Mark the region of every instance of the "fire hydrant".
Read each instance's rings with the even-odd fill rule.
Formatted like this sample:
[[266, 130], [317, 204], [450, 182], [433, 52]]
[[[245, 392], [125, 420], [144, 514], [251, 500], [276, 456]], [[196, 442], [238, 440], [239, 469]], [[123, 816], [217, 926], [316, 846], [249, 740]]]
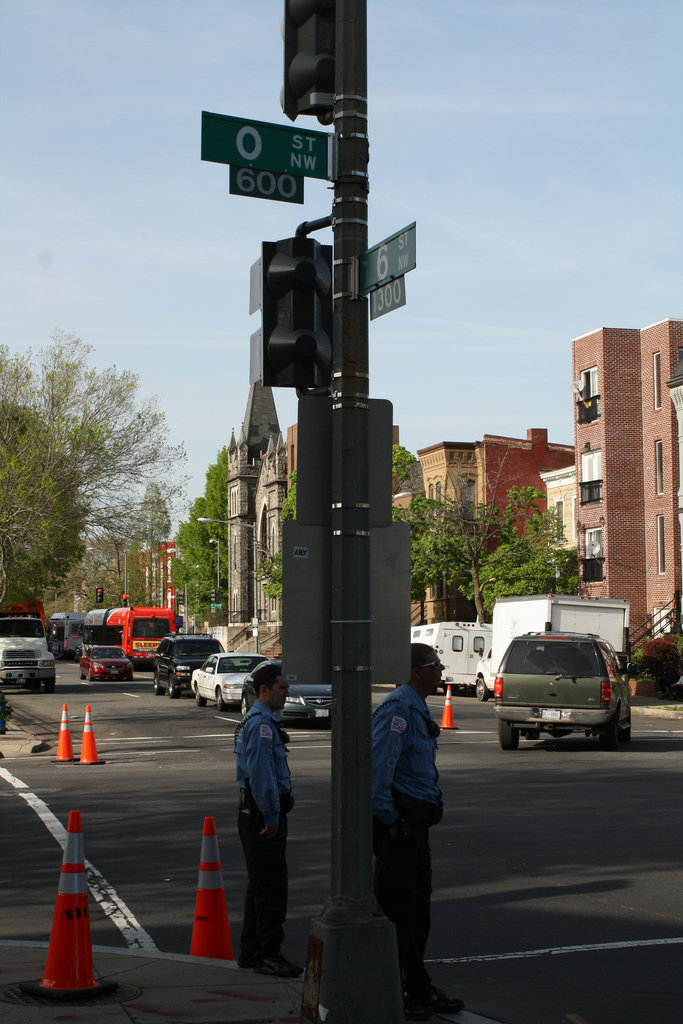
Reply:
[[0, 734], [6, 734], [6, 720], [10, 718], [12, 714], [12, 708], [7, 702], [4, 693], [0, 692]]

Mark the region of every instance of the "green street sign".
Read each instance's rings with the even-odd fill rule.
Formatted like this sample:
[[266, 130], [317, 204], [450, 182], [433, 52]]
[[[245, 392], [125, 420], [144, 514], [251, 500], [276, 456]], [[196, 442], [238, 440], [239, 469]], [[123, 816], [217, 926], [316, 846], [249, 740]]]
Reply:
[[302, 177], [289, 174], [283, 174], [269, 170], [257, 170], [247, 167], [240, 167], [230, 164], [229, 189], [231, 194], [303, 204], [304, 200], [304, 181]]
[[284, 174], [325, 179], [330, 177], [328, 167], [331, 163], [329, 152], [333, 136], [327, 133], [300, 129], [202, 111], [201, 160], [267, 170]]
[[359, 294], [362, 296], [375, 289], [415, 268], [416, 264], [416, 224], [415, 222], [359, 255]]

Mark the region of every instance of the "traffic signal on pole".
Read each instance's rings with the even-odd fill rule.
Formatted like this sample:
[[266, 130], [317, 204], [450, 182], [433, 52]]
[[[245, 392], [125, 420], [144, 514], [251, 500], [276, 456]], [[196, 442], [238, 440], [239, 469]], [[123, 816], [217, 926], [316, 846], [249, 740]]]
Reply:
[[335, 83], [335, 0], [286, 0], [282, 33], [284, 40], [284, 82], [281, 100], [283, 111], [292, 121], [300, 114], [315, 115], [322, 124], [332, 124]]
[[215, 603], [216, 601], [216, 590], [212, 588], [210, 595], [210, 599], [211, 603]]
[[305, 235], [272, 242], [263, 242], [259, 282], [262, 329], [258, 341], [260, 361], [260, 378], [264, 386], [315, 388], [327, 386], [331, 378], [333, 309], [332, 292], [332, 246], [324, 246]]
[[104, 591], [102, 587], [96, 587], [96, 603], [103, 603], [104, 595]]

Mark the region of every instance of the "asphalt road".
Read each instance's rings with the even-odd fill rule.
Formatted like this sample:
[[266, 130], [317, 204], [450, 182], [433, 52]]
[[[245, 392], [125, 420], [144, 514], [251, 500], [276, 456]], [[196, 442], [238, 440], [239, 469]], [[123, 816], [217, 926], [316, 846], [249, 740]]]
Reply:
[[[632, 742], [613, 753], [600, 751], [596, 740], [581, 737], [521, 744], [519, 752], [499, 749], [492, 705], [457, 697], [454, 701], [457, 730], [441, 733], [438, 761], [447, 814], [432, 834], [434, 870], [433, 924], [428, 950], [435, 982], [464, 997], [468, 1008], [506, 1024], [680, 1024], [683, 992], [679, 962], [683, 954], [683, 829], [679, 793], [683, 778], [683, 720], [635, 716]], [[2, 845], [0, 938], [15, 940], [48, 939], [62, 855], [57, 840], [72, 808], [82, 812], [86, 859], [92, 864], [91, 924], [93, 944], [151, 946], [167, 952], [189, 952], [203, 818], [211, 814], [216, 820], [233, 940], [239, 939], [244, 871], [235, 825], [235, 794], [232, 735], [240, 714], [152, 695], [150, 674], [137, 673], [134, 683], [81, 683], [75, 665], [60, 663], [55, 695], [6, 690], [18, 721], [55, 742], [63, 702], [68, 704], [74, 748], [78, 757], [86, 704], [91, 705], [100, 765], [54, 764], [55, 751], [0, 762]], [[304, 961], [310, 918], [319, 912], [328, 894], [330, 731], [291, 727], [290, 759], [297, 803], [289, 823], [290, 908], [284, 952], [293, 959]], [[430, 701], [440, 722], [443, 696]]]

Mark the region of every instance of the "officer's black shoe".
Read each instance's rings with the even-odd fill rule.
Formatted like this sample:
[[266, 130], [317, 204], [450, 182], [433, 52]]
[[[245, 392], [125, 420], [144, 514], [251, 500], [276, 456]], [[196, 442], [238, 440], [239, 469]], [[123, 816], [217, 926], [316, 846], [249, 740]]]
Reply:
[[254, 968], [254, 972], [261, 974], [284, 978], [298, 978], [303, 972], [303, 968], [293, 964], [282, 955], [278, 953], [262, 959]]
[[421, 1021], [430, 1020], [434, 1015], [435, 1011], [428, 1002], [426, 998], [412, 999], [404, 996], [404, 1008], [403, 1006], [404, 1018], [407, 1021]]
[[257, 966], [260, 962], [260, 958], [244, 952], [240, 952], [237, 961], [238, 967], [245, 969], [251, 969]]
[[442, 990], [432, 985], [427, 996], [428, 1002], [434, 1012], [438, 1013], [455, 1014], [464, 1009], [464, 1004], [462, 1000], [450, 997]]

